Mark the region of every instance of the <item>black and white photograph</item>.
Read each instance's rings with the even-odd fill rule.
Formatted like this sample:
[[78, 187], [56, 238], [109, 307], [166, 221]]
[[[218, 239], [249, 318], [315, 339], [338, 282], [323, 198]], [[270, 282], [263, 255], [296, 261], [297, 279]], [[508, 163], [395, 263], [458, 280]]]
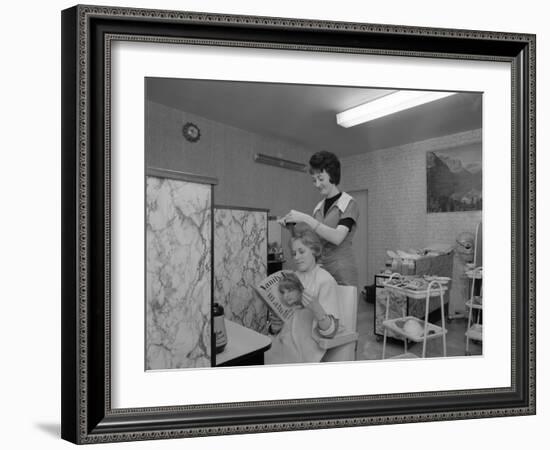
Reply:
[[146, 273], [146, 303], [145, 367], [147, 371], [220, 366], [241, 366], [477, 356], [483, 355], [482, 246], [482, 93], [421, 90], [149, 77], [145, 79]]
[[[61, 220], [61, 303], [55, 322], [44, 318], [44, 326], [60, 332], [61, 439], [76, 444], [185, 439], [200, 446], [212, 444], [238, 448], [247, 439], [253, 448], [350, 445], [415, 448], [484, 446], [511, 423], [523, 423], [530, 437], [537, 423], [528, 418], [537, 414], [535, 214], [536, 86], [536, 42], [542, 24], [531, 24], [521, 10], [494, 20], [486, 6], [462, 4], [443, 15], [435, 4], [420, 13], [404, 1], [398, 7], [295, 4], [290, 11], [278, 4], [251, 7], [187, 0], [149, 5], [140, 0], [134, 5], [64, 5], [60, 13], [60, 72]], [[44, 390], [47, 364], [38, 365], [28, 389]], [[25, 327], [44, 345], [36, 355], [48, 354], [46, 335]], [[520, 434], [511, 436], [512, 448], [522, 448]], [[33, 210], [50, 204], [30, 197]], [[148, 449], [155, 442], [131, 442]], [[34, 213], [33, 228], [43, 215]]]

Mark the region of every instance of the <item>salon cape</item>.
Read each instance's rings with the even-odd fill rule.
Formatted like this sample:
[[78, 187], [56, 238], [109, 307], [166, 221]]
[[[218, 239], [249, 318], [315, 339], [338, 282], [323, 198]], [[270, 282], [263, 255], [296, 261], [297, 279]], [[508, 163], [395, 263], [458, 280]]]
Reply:
[[[293, 316], [286, 322], [278, 335], [274, 337], [271, 349], [265, 353], [265, 364], [301, 363], [310, 362], [320, 362], [325, 352], [318, 344], [320, 336], [317, 330], [317, 322], [312, 311], [306, 308], [295, 309]], [[333, 277], [324, 269], [317, 265], [312, 270], [306, 273], [300, 272], [295, 272], [304, 287], [306, 293], [318, 299], [325, 312], [336, 318], [340, 318], [336, 289], [337, 285]]]

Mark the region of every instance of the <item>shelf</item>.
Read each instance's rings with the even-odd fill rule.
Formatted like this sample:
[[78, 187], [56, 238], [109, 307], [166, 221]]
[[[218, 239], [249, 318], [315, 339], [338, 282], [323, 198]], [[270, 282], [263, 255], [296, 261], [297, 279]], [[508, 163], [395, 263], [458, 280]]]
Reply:
[[480, 341], [482, 341], [482, 332], [483, 326], [480, 324], [474, 324], [466, 331], [465, 336], [469, 339]]
[[474, 309], [478, 309], [479, 310], [483, 309], [482, 299], [483, 298], [479, 296], [475, 296], [472, 300], [469, 300], [465, 303], [467, 307]]
[[[425, 322], [417, 317], [411, 316], [407, 316], [402, 318], [385, 320], [382, 325], [389, 330], [414, 342], [424, 342], [424, 332]], [[447, 330], [429, 322], [427, 324], [427, 334], [425, 337], [427, 340], [439, 337], [447, 333]], [[409, 333], [403, 330], [403, 325], [408, 320], [413, 320], [419, 324], [422, 328], [422, 331], [420, 335]]]

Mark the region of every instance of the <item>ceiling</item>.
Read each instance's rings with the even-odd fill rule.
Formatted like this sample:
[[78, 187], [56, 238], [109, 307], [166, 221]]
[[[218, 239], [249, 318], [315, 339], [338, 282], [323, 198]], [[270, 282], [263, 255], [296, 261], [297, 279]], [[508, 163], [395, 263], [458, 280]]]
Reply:
[[392, 90], [365, 88], [246, 82], [155, 78], [148, 78], [146, 85], [146, 98], [157, 103], [248, 131], [291, 141], [315, 151], [326, 150], [345, 156], [381, 149], [474, 129], [481, 128], [482, 95], [478, 93], [461, 93], [347, 129], [336, 125], [336, 113], [392, 92]]

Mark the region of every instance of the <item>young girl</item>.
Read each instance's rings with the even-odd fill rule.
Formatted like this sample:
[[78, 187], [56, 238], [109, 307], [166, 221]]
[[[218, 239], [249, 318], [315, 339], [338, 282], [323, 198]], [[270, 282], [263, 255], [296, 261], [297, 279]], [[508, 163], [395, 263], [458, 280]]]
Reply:
[[[294, 235], [291, 241], [292, 254], [296, 267], [295, 277], [288, 274], [279, 283], [278, 287], [284, 302], [288, 305], [296, 305], [296, 310], [291, 318], [282, 327], [280, 331], [273, 339], [272, 347], [265, 355], [265, 364], [271, 364], [319, 362], [326, 351], [319, 347], [318, 342], [319, 338], [332, 338], [338, 330], [339, 313], [336, 295], [336, 283], [333, 277], [317, 264], [317, 259], [320, 255], [321, 245], [319, 238], [312, 230], [305, 229]], [[272, 332], [277, 332], [272, 323], [270, 327]]]

